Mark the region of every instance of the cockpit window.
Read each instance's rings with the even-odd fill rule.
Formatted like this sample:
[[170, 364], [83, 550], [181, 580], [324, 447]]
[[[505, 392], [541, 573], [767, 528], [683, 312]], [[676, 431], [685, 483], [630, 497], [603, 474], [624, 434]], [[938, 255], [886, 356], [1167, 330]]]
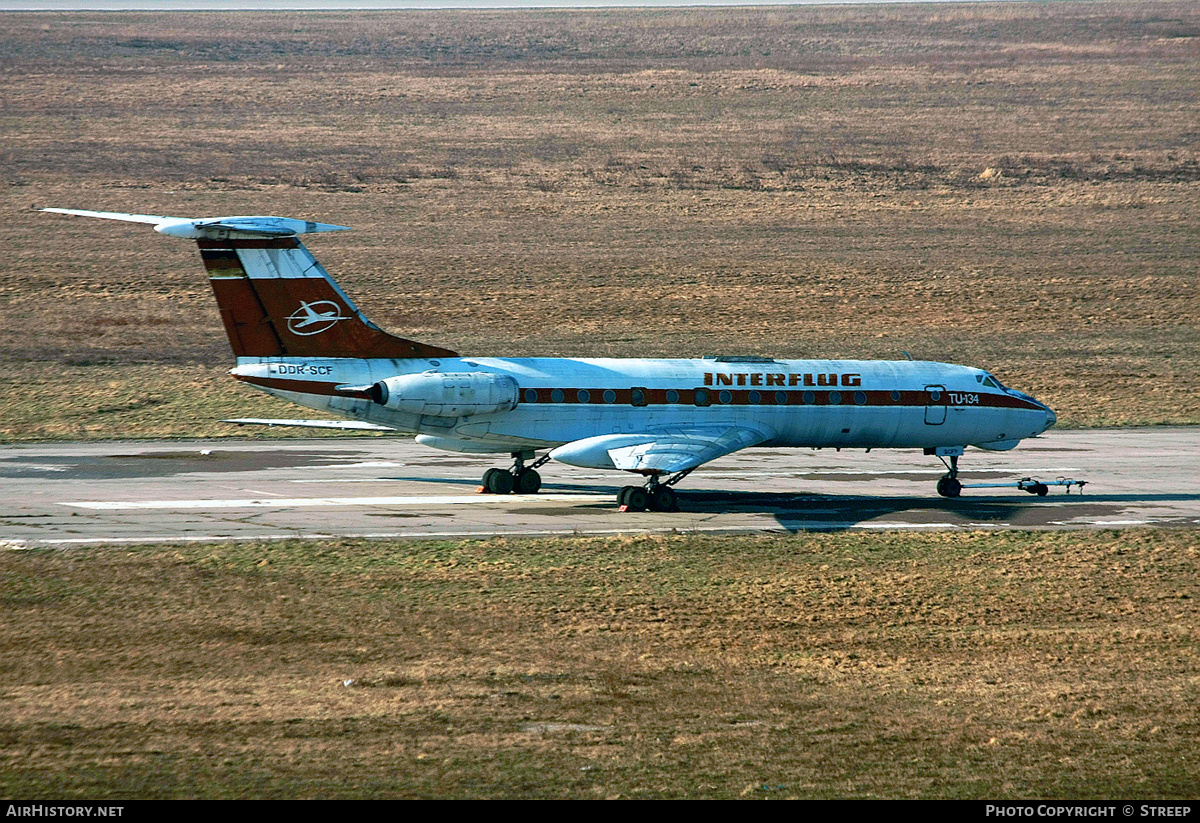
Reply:
[[976, 381], [987, 387], [994, 388], [1002, 391], [1005, 388], [995, 378], [988, 374], [981, 373], [976, 375]]

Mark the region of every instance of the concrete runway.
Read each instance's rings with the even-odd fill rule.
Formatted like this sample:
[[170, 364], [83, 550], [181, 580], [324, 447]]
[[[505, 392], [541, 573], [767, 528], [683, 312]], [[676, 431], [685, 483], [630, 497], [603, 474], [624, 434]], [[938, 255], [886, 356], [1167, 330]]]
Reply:
[[17, 445], [0, 448], [0, 544], [10, 548], [83, 544], [343, 536], [399, 538], [671, 532], [793, 532], [803, 530], [933, 530], [1183, 527], [1200, 526], [1200, 428], [1165, 428], [1052, 431], [1007, 453], [969, 450], [960, 463], [963, 484], [1012, 482], [1029, 475], [1045, 481], [1061, 477], [1088, 481], [1084, 490], [1053, 488], [1042, 498], [1014, 489], [966, 489], [957, 501], [938, 498], [934, 486], [944, 469], [936, 459], [914, 451], [834, 451], [750, 449], [703, 466], [678, 484], [681, 511], [673, 513], [622, 513], [616, 510], [615, 491], [635, 478], [618, 472], [594, 472], [551, 462], [542, 467], [543, 491], [533, 496], [476, 494], [483, 470], [509, 461], [433, 451], [400, 436], [276, 441], [107, 442]]

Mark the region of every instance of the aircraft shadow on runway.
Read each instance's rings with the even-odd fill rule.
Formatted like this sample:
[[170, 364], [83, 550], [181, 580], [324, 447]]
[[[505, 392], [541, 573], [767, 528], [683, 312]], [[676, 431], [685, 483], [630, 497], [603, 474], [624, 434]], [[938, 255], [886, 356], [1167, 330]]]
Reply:
[[919, 523], [928, 519], [922, 513], [937, 512], [939, 522], [954, 521], [981, 523], [1011, 523], [1037, 504], [1018, 498], [961, 498], [957, 499], [826, 494], [822, 493], [730, 492], [703, 490], [690, 490], [679, 495], [681, 511], [714, 513], [731, 512], [755, 512], [771, 514], [780, 526], [792, 531], [849, 528], [864, 522], [901, 514], [916, 515], [912, 522]]
[[[1200, 495], [1184, 493], [1061, 494], [1054, 489], [1048, 497], [1037, 497], [1015, 490], [1010, 493], [966, 493], [958, 498], [832, 494], [813, 491], [761, 492], [737, 490], [678, 488], [679, 510], [685, 514], [769, 514], [783, 528], [791, 531], [847, 529], [873, 520], [887, 520], [899, 516], [915, 527], [925, 523], [989, 524], [1034, 527], [1081, 518], [1118, 518], [1130, 507], [1175, 503], [1200, 503]], [[571, 508], [615, 509], [616, 484], [546, 483], [541, 487], [544, 493], [557, 493], [613, 495], [614, 503], [573, 503]], [[478, 488], [477, 479], [447, 477], [388, 477], [399, 482], [423, 482]]]
[[1031, 528], [1071, 521], [1086, 522], [1085, 518], [1112, 519], [1126, 516], [1130, 507], [1167, 503], [1200, 503], [1200, 494], [1160, 494], [1062, 495], [1040, 498], [1019, 491], [1009, 495], [963, 496], [955, 499], [913, 497], [718, 491], [714, 490], [689, 490], [679, 494], [680, 511], [701, 513], [756, 512], [771, 514], [782, 528], [792, 531], [842, 529], [879, 519], [886, 520], [901, 516], [910, 526], [931, 523], [989, 524]]

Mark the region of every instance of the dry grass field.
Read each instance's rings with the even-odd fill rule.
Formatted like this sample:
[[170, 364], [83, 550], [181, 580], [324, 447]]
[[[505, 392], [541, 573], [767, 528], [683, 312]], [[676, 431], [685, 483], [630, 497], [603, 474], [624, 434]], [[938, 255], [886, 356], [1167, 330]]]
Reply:
[[[1200, 208], [1200, 5], [1182, 0], [1116, 2], [587, 11], [183, 14], [0, 14], [0, 440], [221, 435], [226, 415], [293, 416], [297, 411], [233, 385], [228, 349], [194, 247], [138, 227], [40, 214], [49, 206], [188, 216], [274, 213], [354, 226], [356, 232], [313, 238], [310, 247], [374, 320], [404, 335], [475, 354], [914, 357], [980, 365], [1055, 406], [1062, 426], [1200, 422]], [[1195, 798], [1200, 784], [1197, 532], [869, 534], [444, 543], [290, 542], [0, 552], [0, 794], [6, 797], [734, 797]]]
[[790, 537], [661, 537], [397, 544], [383, 541], [290, 542], [0, 553], [0, 795], [11, 798], [244, 797], [721, 797], [1195, 798], [1200, 779], [1200, 632], [1196, 620], [1198, 546], [1192, 531], [800, 536]]
[[314, 251], [370, 315], [392, 330], [469, 353], [527, 355], [755, 354], [864, 358], [913, 356], [983, 366], [1056, 406], [1063, 426], [1200, 422], [1197, 249], [1200, 225], [1200, 10], [1191, 2], [492, 12], [161, 14], [7, 14], [0, 17], [0, 360], [0, 440], [228, 433], [215, 419], [232, 414], [293, 415], [224, 376], [230, 357], [194, 248], [139, 228], [34, 213], [31, 207], [60, 206], [177, 215], [277, 213], [351, 225], [355, 233], [313, 239]]

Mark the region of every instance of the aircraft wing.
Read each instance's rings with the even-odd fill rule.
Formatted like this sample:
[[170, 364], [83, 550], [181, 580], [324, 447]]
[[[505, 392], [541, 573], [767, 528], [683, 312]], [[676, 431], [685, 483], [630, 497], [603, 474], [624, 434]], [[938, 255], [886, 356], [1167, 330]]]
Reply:
[[378, 431], [397, 431], [390, 427], [361, 421], [286, 419], [241, 418], [239, 419], [224, 419], [219, 422], [243, 425], [289, 426], [351, 430]]
[[602, 435], [573, 442], [551, 451], [551, 457], [560, 462], [592, 468], [604, 468], [654, 474], [672, 474], [693, 468], [720, 457], [771, 440], [772, 433], [763, 429], [731, 424], [657, 430], [644, 433]]
[[165, 235], [193, 239], [223, 239], [232, 234], [256, 237], [292, 237], [300, 234], [348, 230], [348, 227], [272, 216], [233, 216], [198, 219], [140, 214], [57, 208], [43, 208], [44, 212], [148, 224], [154, 225], [156, 231]]

